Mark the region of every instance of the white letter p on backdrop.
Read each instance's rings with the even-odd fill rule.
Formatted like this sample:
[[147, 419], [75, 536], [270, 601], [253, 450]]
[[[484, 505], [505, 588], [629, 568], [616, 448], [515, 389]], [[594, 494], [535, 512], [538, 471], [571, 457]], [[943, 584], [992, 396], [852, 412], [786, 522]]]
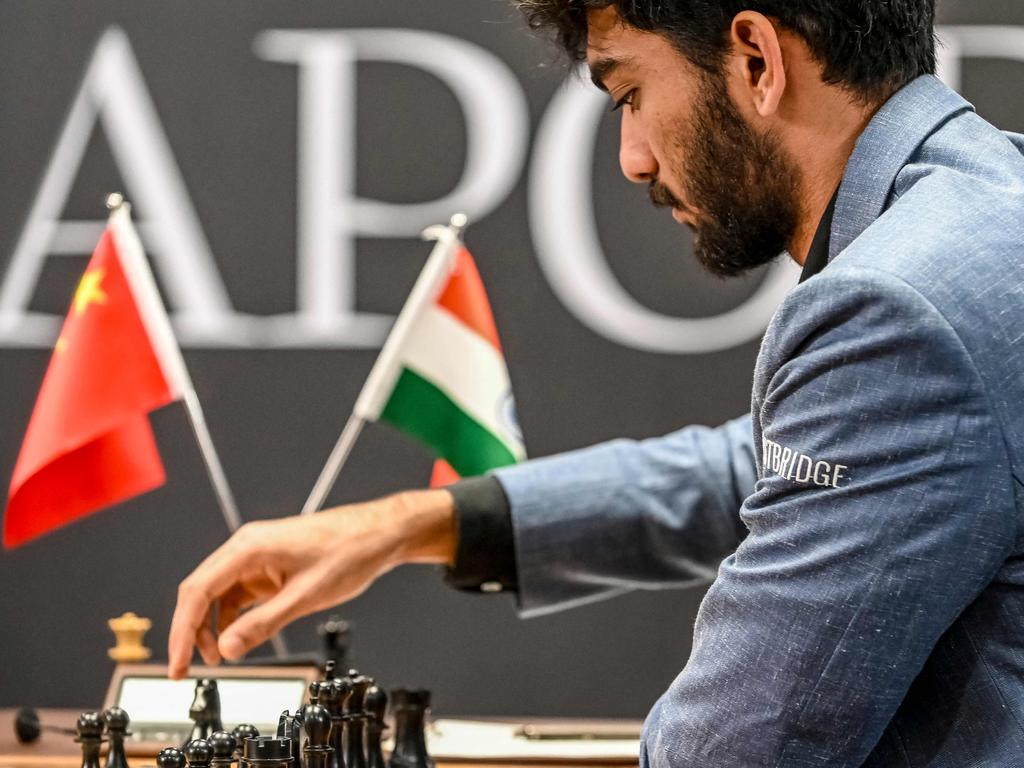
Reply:
[[[357, 237], [415, 237], [428, 225], [446, 222], [456, 210], [467, 213], [471, 221], [487, 215], [505, 199], [519, 177], [527, 147], [529, 119], [525, 97], [514, 75], [500, 59], [475, 44], [439, 33], [402, 29], [357, 29], [349, 30], [267, 30], [255, 40], [256, 53], [267, 60], [294, 63], [299, 66], [298, 229], [298, 310], [301, 323], [325, 329], [360, 318], [355, 308], [355, 246]], [[436, 76], [452, 90], [464, 113], [467, 132], [466, 162], [461, 179], [452, 191], [440, 199], [402, 205], [355, 196], [355, 147], [356, 61], [391, 62], [415, 67]]]

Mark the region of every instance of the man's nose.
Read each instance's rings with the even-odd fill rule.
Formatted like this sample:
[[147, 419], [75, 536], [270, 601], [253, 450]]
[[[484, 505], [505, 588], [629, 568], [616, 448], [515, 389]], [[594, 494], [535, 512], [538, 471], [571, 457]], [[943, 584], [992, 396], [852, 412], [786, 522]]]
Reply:
[[627, 179], [635, 183], [648, 183], [658, 176], [658, 164], [643, 135], [636, 117], [632, 115], [629, 106], [623, 107], [620, 131], [620, 166]]

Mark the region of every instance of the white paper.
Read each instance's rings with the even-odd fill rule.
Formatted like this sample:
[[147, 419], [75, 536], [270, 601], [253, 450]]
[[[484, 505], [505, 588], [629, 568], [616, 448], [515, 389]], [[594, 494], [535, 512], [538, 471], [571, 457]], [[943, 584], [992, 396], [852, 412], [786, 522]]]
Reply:
[[437, 719], [427, 730], [428, 752], [437, 760], [554, 760], [637, 761], [639, 757], [639, 739], [528, 739], [518, 734], [523, 723], [498, 723], [482, 721], [447, 719]]

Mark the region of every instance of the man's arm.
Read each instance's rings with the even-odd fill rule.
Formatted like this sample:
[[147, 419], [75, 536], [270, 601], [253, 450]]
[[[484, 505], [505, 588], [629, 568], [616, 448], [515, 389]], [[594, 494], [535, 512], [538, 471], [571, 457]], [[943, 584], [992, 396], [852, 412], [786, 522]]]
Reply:
[[725, 561], [699, 612], [690, 662], [653, 710], [646, 727], [644, 764], [658, 768], [758, 766], [860, 766], [868, 757], [941, 635], [991, 581], [1011, 551], [1016, 536], [1012, 482], [1002, 436], [968, 352], [946, 320], [923, 297], [896, 278], [839, 265], [796, 291], [770, 329], [765, 348], [785, 353], [761, 363], [755, 390], [755, 415], [764, 431], [765, 473], [741, 514], [750, 532], [733, 556]]
[[[719, 561], [739, 543], [742, 533], [737, 511], [755, 478], [749, 416], [714, 430], [696, 427], [644, 442], [619, 441], [526, 464], [499, 472], [501, 486], [494, 493], [470, 494], [486, 510], [458, 509], [448, 490], [416, 491], [312, 515], [247, 524], [181, 583], [169, 640], [171, 675], [184, 676], [195, 647], [207, 663], [238, 658], [294, 619], [348, 600], [365, 590], [377, 576], [405, 562], [447, 564], [453, 583], [468, 589], [485, 581], [519, 589], [525, 613], [562, 607], [640, 586], [664, 586], [711, 578]], [[210, 627], [211, 613], [217, 606], [217, 627]], [[498, 509], [507, 501], [514, 511]], [[455, 492], [464, 503], [468, 495]]]
[[689, 427], [664, 437], [640, 441], [620, 440], [499, 470], [494, 475], [501, 483], [510, 505], [515, 544], [520, 610], [525, 615], [535, 615], [597, 600], [637, 588], [659, 589], [712, 580], [722, 559], [735, 549], [747, 532], [739, 519], [739, 507], [754, 488], [756, 472], [749, 415], [715, 428]]

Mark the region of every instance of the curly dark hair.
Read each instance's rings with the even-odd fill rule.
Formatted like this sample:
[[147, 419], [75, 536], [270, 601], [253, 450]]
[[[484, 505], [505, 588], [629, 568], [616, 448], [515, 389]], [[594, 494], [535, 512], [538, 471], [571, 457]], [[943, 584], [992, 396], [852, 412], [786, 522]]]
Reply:
[[762, 13], [803, 38], [822, 67], [823, 79], [868, 99], [887, 96], [917, 76], [936, 72], [936, 61], [934, 25], [935, 0], [515, 0], [531, 29], [552, 36], [575, 62], [585, 59], [587, 35], [587, 10], [613, 7], [626, 23], [638, 29], [664, 35], [693, 65], [710, 72], [719, 72], [728, 47], [728, 34], [733, 18], [744, 9]]

